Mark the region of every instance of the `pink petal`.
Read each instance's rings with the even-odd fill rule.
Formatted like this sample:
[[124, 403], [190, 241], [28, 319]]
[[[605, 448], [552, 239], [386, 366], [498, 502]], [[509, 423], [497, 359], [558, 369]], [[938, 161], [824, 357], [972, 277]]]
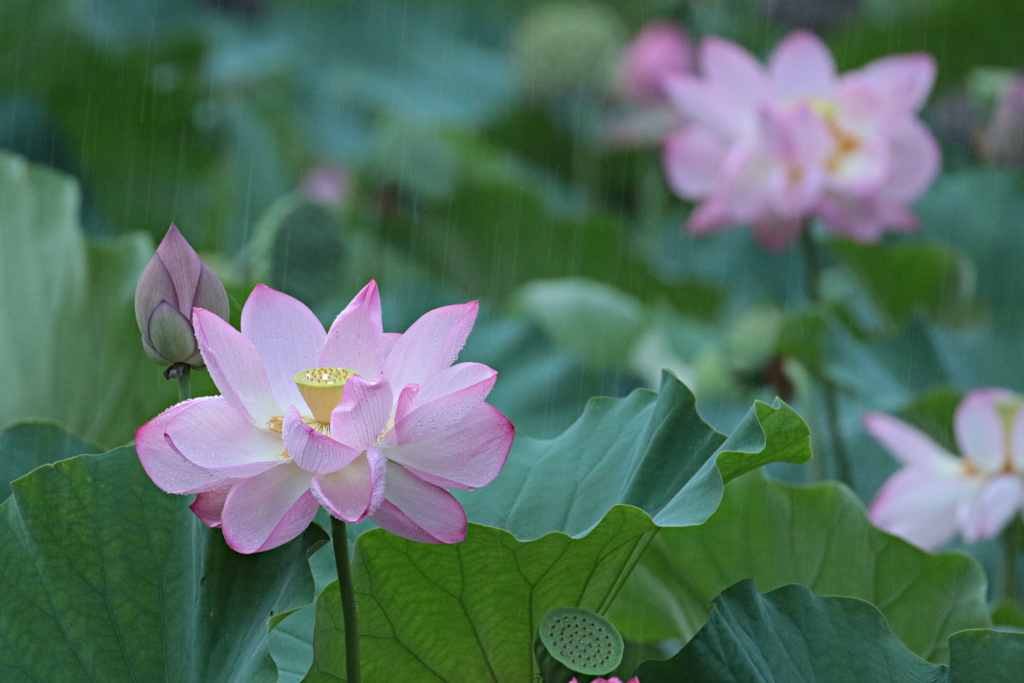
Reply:
[[798, 30], [785, 39], [773, 52], [769, 60], [768, 68], [773, 88], [773, 94], [778, 102], [807, 97], [831, 97], [834, 91], [836, 82], [836, 68], [831, 53], [821, 40], [811, 33]]
[[261, 357], [252, 342], [214, 313], [197, 308], [193, 310], [193, 322], [202, 356], [216, 385], [226, 400], [240, 412], [250, 417], [253, 425], [264, 427], [272, 417], [281, 415], [282, 411], [275, 398]]
[[425, 480], [446, 488], [471, 489], [487, 485], [497, 476], [505, 462], [514, 437], [514, 427], [504, 415], [487, 403], [476, 405], [460, 422], [436, 432], [430, 439], [383, 448], [385, 455], [390, 461], [407, 466]]
[[222, 514], [221, 521], [225, 539], [229, 546], [238, 552], [248, 554], [270, 549], [286, 543], [302, 533], [312, 520], [319, 506], [310, 489], [310, 475], [291, 462], [264, 473], [241, 481], [232, 490], [227, 497]]
[[943, 448], [928, 436], [914, 427], [898, 419], [879, 412], [869, 412], [863, 417], [866, 430], [887, 449], [898, 460], [905, 465], [910, 465], [923, 471], [928, 471], [938, 475], [953, 476], [962, 470], [962, 462]]
[[985, 484], [976, 495], [961, 501], [957, 509], [957, 522], [966, 543], [971, 543], [998, 535], [1021, 510], [1024, 499], [1024, 483], [1017, 474], [998, 476]]
[[757, 242], [769, 252], [774, 253], [779, 253], [798, 239], [805, 223], [802, 217], [792, 218], [784, 218], [773, 215], [766, 215], [756, 220], [753, 226], [754, 235]]
[[371, 518], [379, 526], [392, 533], [414, 541], [432, 543], [458, 543], [466, 538], [467, 520], [463, 508], [451, 494], [441, 488], [423, 481], [400, 466], [391, 464], [387, 469], [387, 482], [383, 503]]
[[696, 126], [688, 126], [681, 132], [671, 135], [666, 142], [663, 160], [668, 181], [673, 190], [681, 197], [691, 199], [703, 198], [714, 189], [727, 151], [726, 146], [704, 129]]
[[471, 302], [466, 304], [447, 306], [430, 311], [419, 318], [395, 344], [385, 363], [385, 372], [394, 390], [398, 391], [410, 384], [423, 384], [439, 372], [448, 367], [456, 360], [474, 324], [478, 310], [478, 302]]
[[331, 437], [360, 451], [373, 443], [383, 434], [391, 415], [394, 398], [392, 387], [386, 377], [380, 377], [379, 381], [371, 382], [354, 375], [346, 383], [341, 401], [331, 414]]
[[679, 76], [665, 80], [665, 91], [669, 100], [682, 114], [684, 118], [703, 128], [726, 144], [731, 142], [749, 132], [753, 125], [753, 108], [739, 108], [735, 102], [708, 83], [692, 76]]
[[226, 498], [234, 486], [229, 485], [224, 487], [200, 493], [190, 507], [194, 514], [208, 527], [217, 528], [221, 526], [221, 517]]
[[936, 177], [941, 165], [941, 154], [938, 144], [927, 128], [920, 122], [915, 119], [906, 119], [894, 129], [889, 138], [890, 152], [890, 166], [888, 180], [882, 190], [883, 196], [889, 200], [904, 203], [913, 201], [926, 191]]
[[1024, 409], [1018, 409], [1012, 423], [1011, 430], [1011, 454], [1012, 466], [1015, 471], [1020, 474], [1024, 474]]
[[199, 467], [182, 457], [168, 442], [165, 436], [166, 427], [180, 412], [195, 404], [219, 399], [219, 397], [206, 397], [180, 403], [170, 408], [140, 427], [135, 434], [135, 447], [141, 463], [147, 474], [159, 488], [169, 493], [185, 494], [214, 489], [224, 485], [229, 480], [221, 475]]
[[294, 381], [295, 374], [303, 370], [320, 367], [319, 358], [326, 335], [322, 326], [314, 314], [297, 299], [259, 283], [249, 297], [241, 313], [241, 330], [243, 335], [249, 339], [259, 354], [268, 377], [277, 405], [281, 407], [292, 405], [304, 407], [304, 402]]
[[933, 86], [936, 73], [935, 61], [930, 55], [923, 53], [887, 56], [872, 62], [850, 75], [851, 78], [864, 79], [879, 91], [882, 99], [891, 109], [904, 112], [916, 111], [922, 106]]
[[967, 394], [958, 406], [955, 412], [953, 422], [955, 436], [962, 453], [978, 465], [982, 472], [997, 472], [1003, 469], [1009, 444], [1006, 443], [1007, 430], [997, 406], [998, 403], [1013, 401], [1015, 397], [1013, 393], [1003, 389], [990, 388], [974, 390]]
[[881, 488], [870, 508], [870, 518], [876, 526], [927, 550], [936, 549], [954, 537], [957, 531], [956, 510], [960, 501], [970, 496], [977, 487], [977, 482], [969, 479], [937, 475], [931, 472], [909, 467], [896, 472]]
[[435, 400], [477, 385], [483, 382], [489, 382], [492, 386], [498, 372], [485, 365], [471, 362], [464, 362], [452, 366], [443, 370], [439, 373], [424, 386], [417, 390], [413, 407], [417, 408]]
[[886, 220], [885, 205], [875, 197], [857, 197], [826, 189], [822, 194], [817, 206], [817, 214], [833, 232], [858, 242], [870, 244], [878, 241], [884, 231]]
[[463, 363], [447, 369], [415, 394], [414, 410], [404, 411], [401, 418], [396, 417], [394, 429], [388, 434], [392, 443], [405, 444], [433, 438], [440, 432], [461, 419], [472, 409], [484, 401], [495, 383], [497, 372], [483, 365], [472, 363]]
[[[737, 119], [749, 117], [763, 93], [765, 82], [764, 70], [760, 64], [751, 54], [735, 43], [717, 37], [709, 37], [702, 40], [700, 57], [702, 73], [717, 91], [727, 96], [731, 107], [738, 113]], [[737, 133], [745, 132], [742, 122], [736, 129]]]
[[283, 424], [284, 443], [294, 463], [307, 472], [316, 473], [332, 472], [343, 468], [359, 456], [360, 452], [316, 430], [304, 422], [298, 410], [293, 406], [287, 410]]
[[311, 485], [311, 491], [322, 506], [333, 516], [344, 521], [352, 523], [358, 522], [377, 511], [383, 501], [385, 489], [385, 479], [386, 461], [378, 448], [372, 446], [344, 468], [333, 472], [314, 475]]
[[166, 269], [175, 289], [178, 302], [171, 302], [180, 309], [192, 306], [197, 286], [199, 282], [203, 266], [202, 260], [181, 234], [177, 227], [172, 223], [161, 243], [157, 249], [157, 254]]
[[186, 409], [181, 411], [167, 424], [165, 431], [168, 442], [182, 457], [200, 467], [220, 475], [235, 478], [253, 476], [281, 464], [284, 447], [280, 434], [253, 426], [247, 419], [222, 397], [212, 397], [207, 400], [193, 402]]
[[346, 368], [372, 381], [377, 379], [381, 373], [384, 354], [381, 306], [379, 292], [375, 280], [366, 285], [337, 317], [331, 327], [320, 355], [320, 366]]
[[885, 184], [889, 183], [893, 175], [890, 167], [891, 157], [891, 147], [885, 139], [860, 140], [856, 149], [838, 155], [835, 165], [827, 177], [829, 190], [852, 195], [857, 198], [877, 193]]
[[174, 285], [166, 268], [159, 258], [153, 258], [146, 265], [139, 277], [139, 285], [136, 290], [135, 301], [136, 320], [140, 330], [145, 331], [148, 327], [148, 317], [161, 301], [166, 301], [172, 306], [178, 309], [177, 297], [175, 292]]

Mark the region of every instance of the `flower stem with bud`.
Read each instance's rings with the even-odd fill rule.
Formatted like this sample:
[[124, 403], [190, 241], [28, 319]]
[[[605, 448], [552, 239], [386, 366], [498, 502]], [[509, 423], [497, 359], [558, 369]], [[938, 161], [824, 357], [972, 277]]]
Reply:
[[361, 680], [360, 665], [358, 620], [347, 537], [346, 523], [332, 516], [331, 520], [332, 538], [341, 599], [345, 633], [346, 677], [347, 683], [357, 683]]

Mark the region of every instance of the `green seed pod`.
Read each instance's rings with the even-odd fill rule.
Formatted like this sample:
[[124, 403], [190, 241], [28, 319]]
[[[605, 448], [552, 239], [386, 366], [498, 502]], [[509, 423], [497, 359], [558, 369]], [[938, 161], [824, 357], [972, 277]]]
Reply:
[[541, 621], [535, 643], [535, 653], [544, 683], [566, 683], [576, 676], [586, 677], [603, 676], [613, 671], [621, 662], [624, 647], [622, 638], [615, 627], [605, 618], [587, 609], [571, 607], [559, 607], [549, 611]]

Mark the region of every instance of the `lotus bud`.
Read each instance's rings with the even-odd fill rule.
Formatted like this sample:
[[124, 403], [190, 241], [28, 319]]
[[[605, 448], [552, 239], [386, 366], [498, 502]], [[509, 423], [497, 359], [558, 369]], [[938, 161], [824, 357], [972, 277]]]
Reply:
[[987, 128], [984, 133], [983, 146], [986, 158], [997, 164], [1007, 166], [1017, 166], [1024, 165], [1024, 75], [1016, 74], [1011, 77], [1000, 95]]
[[142, 272], [135, 293], [135, 312], [145, 351], [154, 362], [166, 366], [184, 365], [203, 367], [203, 361], [199, 351], [192, 324], [192, 307], [203, 308], [225, 319], [229, 316], [229, 305], [225, 287], [184, 238], [176, 227], [172, 224], [153, 257]]
[[692, 45], [682, 28], [673, 23], [661, 21], [649, 24], [635, 38], [625, 51], [621, 67], [622, 87], [625, 95], [638, 102], [655, 102], [665, 99], [664, 84], [666, 79], [691, 72], [693, 68]]
[[513, 57], [528, 88], [538, 95], [548, 97], [562, 97], [581, 88], [602, 88], [610, 82], [617, 56], [624, 42], [625, 29], [617, 15], [605, 5], [590, 2], [568, 1], [540, 5], [526, 16], [513, 38]]

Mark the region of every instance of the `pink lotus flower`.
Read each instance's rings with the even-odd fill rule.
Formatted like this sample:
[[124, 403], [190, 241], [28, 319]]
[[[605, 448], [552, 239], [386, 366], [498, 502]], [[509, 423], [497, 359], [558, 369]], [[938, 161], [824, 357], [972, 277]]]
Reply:
[[962, 457], [954, 456], [916, 428], [885, 414], [869, 413], [865, 418], [866, 427], [904, 466], [883, 485], [870, 508], [870, 517], [877, 526], [928, 550], [938, 548], [959, 533], [967, 543], [996, 536], [1024, 507], [1024, 404], [1015, 394], [1003, 389], [988, 388], [971, 391], [960, 403], [954, 415], [954, 432]]
[[765, 67], [739, 46], [719, 38], [704, 39], [699, 54], [701, 76], [676, 76], [666, 86], [672, 100], [690, 123], [668, 138], [664, 158], [669, 184], [680, 197], [701, 201], [687, 225], [691, 235], [704, 235], [737, 224], [752, 223], [756, 238], [768, 249], [779, 250], [793, 241], [810, 218], [818, 217], [836, 233], [861, 242], [876, 242], [887, 227], [904, 232], [916, 228], [916, 220], [906, 207], [927, 189], [938, 170], [940, 157], [937, 143], [915, 115], [931, 90], [935, 69], [933, 60], [926, 54], [897, 55], [877, 60], [858, 70], [839, 76], [827, 47], [811, 33], [794, 32], [774, 50]]
[[209, 311], [197, 308], [192, 315], [202, 355], [222, 395], [185, 401], [165, 411], [136, 431], [136, 448], [143, 467], [158, 486], [169, 493], [198, 494], [191, 508], [207, 526], [222, 528], [227, 544], [242, 554], [276, 548], [303, 532], [321, 505], [336, 518], [353, 523], [369, 517], [381, 527], [408, 539], [447, 544], [464, 540], [467, 519], [459, 502], [445, 489], [473, 489], [490, 483], [502, 468], [513, 439], [513, 427], [505, 416], [484, 401], [498, 374], [480, 363], [454, 363], [476, 319], [477, 303], [443, 307], [426, 313], [403, 334], [385, 334], [382, 329], [380, 299], [376, 284], [371, 281], [338, 316], [327, 333], [307, 306], [287, 295], [258, 284], [242, 310], [240, 332]]

